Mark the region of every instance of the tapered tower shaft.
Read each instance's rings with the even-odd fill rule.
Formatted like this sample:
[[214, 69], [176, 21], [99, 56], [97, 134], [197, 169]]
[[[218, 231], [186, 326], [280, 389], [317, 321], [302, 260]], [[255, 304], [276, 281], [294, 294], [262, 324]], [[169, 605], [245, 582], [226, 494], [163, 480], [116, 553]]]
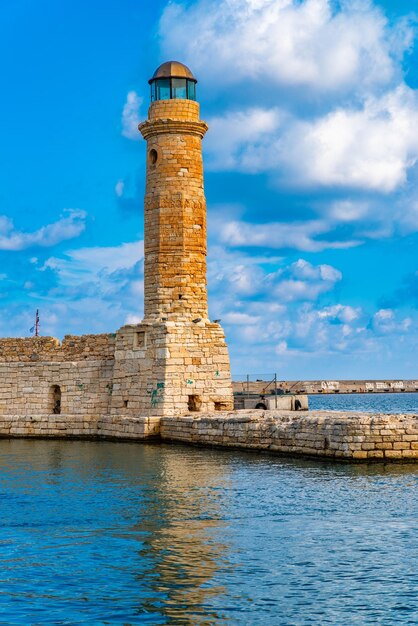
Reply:
[[155, 101], [150, 105], [148, 120], [141, 124], [139, 128], [147, 143], [146, 187], [145, 204], [145, 316], [145, 320], [166, 318], [170, 319], [207, 318], [206, 257], [206, 204], [204, 190], [201, 142], [208, 126], [199, 119], [199, 104], [193, 100], [171, 99]]

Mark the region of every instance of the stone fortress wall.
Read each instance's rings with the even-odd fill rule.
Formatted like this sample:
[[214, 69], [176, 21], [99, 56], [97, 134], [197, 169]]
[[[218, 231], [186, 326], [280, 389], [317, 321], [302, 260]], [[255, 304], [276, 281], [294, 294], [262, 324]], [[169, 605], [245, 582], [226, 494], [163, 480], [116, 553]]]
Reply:
[[0, 415], [47, 415], [53, 413], [57, 398], [57, 387], [60, 394], [60, 413], [91, 415], [108, 412], [111, 395], [116, 334], [103, 334], [105, 335], [66, 336], [62, 343], [53, 337], [11, 338], [0, 339]]
[[192, 408], [192, 412], [230, 409], [229, 360], [222, 327], [210, 322], [185, 325], [180, 322], [168, 321], [159, 324], [143, 322], [137, 325], [126, 325], [113, 334], [75, 336], [67, 335], [62, 342], [51, 337], [15, 338], [0, 339], [0, 415], [31, 416], [48, 416], [58, 413], [69, 416], [135, 418], [188, 413], [187, 405], [189, 397], [197, 398], [204, 397], [206, 402]]
[[[50, 337], [18, 339], [0, 339], [0, 437], [88, 438], [175, 442], [196, 445], [256, 450], [285, 455], [365, 462], [418, 461], [418, 421], [416, 415], [374, 415], [361, 413], [320, 411], [300, 412], [249, 410], [225, 412], [221, 403], [216, 412], [206, 410], [179, 414], [161, 409], [164, 399], [166, 375], [167, 339], [147, 335], [155, 331], [155, 325], [144, 324], [123, 326], [116, 334], [66, 336], [62, 342]], [[179, 369], [173, 361], [171, 376], [181, 376], [187, 358], [188, 375], [195, 377], [189, 383], [198, 393], [200, 377], [204, 378], [206, 370], [212, 370], [211, 357], [201, 352], [196, 356], [183, 357]], [[54, 410], [56, 387], [60, 389], [60, 410], [58, 415]], [[181, 343], [177, 336], [171, 358], [176, 359], [176, 350]], [[218, 356], [222, 361], [223, 339], [222, 333]], [[214, 324], [210, 338], [212, 352]], [[176, 324], [166, 333], [170, 337]], [[196, 334], [202, 331], [196, 326]], [[146, 380], [148, 384], [137, 384]]]

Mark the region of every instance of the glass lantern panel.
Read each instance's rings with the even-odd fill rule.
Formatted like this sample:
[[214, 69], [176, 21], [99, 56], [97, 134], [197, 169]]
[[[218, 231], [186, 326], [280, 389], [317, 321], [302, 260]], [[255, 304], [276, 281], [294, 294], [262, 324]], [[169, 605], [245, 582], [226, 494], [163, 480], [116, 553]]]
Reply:
[[156, 94], [156, 85], [155, 81], [151, 83], [151, 102], [153, 102], [157, 99]]
[[186, 79], [184, 78], [172, 78], [172, 97], [176, 99], [187, 99], [186, 83]]
[[161, 100], [170, 99], [171, 95], [170, 91], [170, 79], [166, 78], [162, 79], [158, 79], [155, 81], [156, 89], [156, 98], [157, 100]]
[[188, 80], [187, 81], [188, 95], [188, 99], [192, 100], [196, 100], [196, 85], [194, 81]]

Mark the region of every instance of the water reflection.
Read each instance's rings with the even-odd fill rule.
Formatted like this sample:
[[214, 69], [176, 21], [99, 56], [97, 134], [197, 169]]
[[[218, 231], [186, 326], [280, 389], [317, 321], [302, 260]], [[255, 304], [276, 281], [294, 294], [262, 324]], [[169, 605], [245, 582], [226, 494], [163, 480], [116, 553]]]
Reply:
[[0, 440], [0, 624], [70, 623], [119, 624], [267, 624], [413, 624], [417, 610], [418, 465], [355, 465], [285, 459], [267, 455], [167, 446], [94, 442]]
[[[45, 607], [62, 603], [77, 614], [79, 601], [85, 602], [84, 613], [91, 602], [98, 602], [102, 612], [111, 600], [120, 603], [111, 607], [112, 623], [117, 623], [119, 613], [124, 613], [127, 603], [132, 614], [155, 623], [203, 624], [220, 622], [221, 616], [210, 599], [225, 595], [225, 586], [213, 580], [220, 569], [227, 570], [226, 522], [221, 518], [220, 495], [229, 485], [228, 470], [214, 453], [196, 457], [186, 449], [132, 444], [13, 440], [0, 442], [0, 502], [4, 495], [8, 501], [0, 526], [11, 533], [13, 547], [19, 541], [23, 549], [18, 560], [4, 554], [0, 562], [7, 571], [17, 572], [15, 583], [25, 597], [39, 600]], [[78, 582], [66, 575], [60, 579], [64, 586], [45, 590], [45, 573], [60, 568], [58, 558], [62, 566], [72, 560], [72, 570], [77, 572]], [[108, 598], [102, 597], [99, 580], [104, 581], [107, 594], [113, 588]], [[23, 580], [23, 570], [31, 570], [32, 581]], [[0, 597], [9, 597], [7, 581]], [[98, 580], [92, 583], [92, 568]]]
[[147, 504], [145, 516], [139, 525], [149, 533], [140, 552], [141, 557], [152, 564], [148, 573], [150, 585], [155, 595], [147, 599], [146, 608], [150, 613], [161, 613], [174, 623], [191, 624], [219, 623], [222, 614], [213, 610], [210, 599], [227, 593], [225, 587], [213, 581], [220, 569], [226, 570], [228, 566], [227, 558], [228, 546], [221, 538], [225, 536], [226, 524], [221, 518], [220, 493], [228, 487], [228, 472], [209, 454], [202, 464], [178, 449], [165, 448], [164, 468], [154, 491]]

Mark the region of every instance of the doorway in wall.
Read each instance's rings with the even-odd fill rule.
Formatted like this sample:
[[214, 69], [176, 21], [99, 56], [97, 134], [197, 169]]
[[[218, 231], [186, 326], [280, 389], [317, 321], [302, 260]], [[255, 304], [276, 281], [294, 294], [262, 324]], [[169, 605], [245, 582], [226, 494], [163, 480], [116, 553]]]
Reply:
[[54, 414], [60, 414], [61, 412], [61, 389], [59, 385], [52, 385], [50, 393], [50, 404], [51, 412]]

